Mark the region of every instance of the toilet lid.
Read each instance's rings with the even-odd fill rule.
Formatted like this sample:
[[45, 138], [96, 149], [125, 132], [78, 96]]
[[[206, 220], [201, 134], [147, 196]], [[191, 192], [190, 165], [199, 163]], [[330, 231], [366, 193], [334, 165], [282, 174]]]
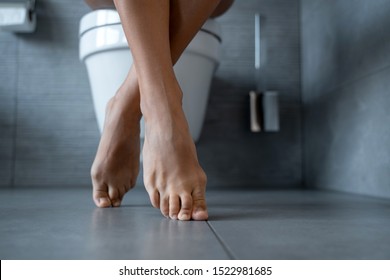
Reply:
[[[113, 9], [99, 9], [101, 10], [96, 10], [89, 13], [82, 17], [80, 24], [79, 33], [80, 36], [86, 32], [90, 30], [98, 27], [117, 24], [121, 24], [120, 18], [118, 12]], [[221, 29], [218, 22], [213, 19], [208, 19], [202, 27], [203, 28], [200, 29], [212, 34], [218, 38], [222, 37], [221, 36]]]

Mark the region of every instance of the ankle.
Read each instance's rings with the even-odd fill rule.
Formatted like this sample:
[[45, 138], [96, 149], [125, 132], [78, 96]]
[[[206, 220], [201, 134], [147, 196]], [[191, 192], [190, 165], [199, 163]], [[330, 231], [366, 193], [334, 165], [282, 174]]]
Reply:
[[182, 105], [181, 101], [176, 100], [172, 101], [165, 99], [154, 100], [154, 102], [141, 102], [141, 106], [142, 114], [146, 123], [165, 123], [167, 124], [175, 122], [176, 123], [181, 117], [183, 113]]
[[124, 115], [128, 119], [130, 119], [138, 121], [141, 119], [142, 115], [140, 108], [140, 99], [135, 96], [129, 96], [121, 94], [118, 90], [118, 93], [113, 97], [112, 97], [107, 105], [107, 109], [110, 110], [114, 109], [119, 111], [120, 114]]
[[156, 119], [156, 120], [164, 118], [176, 118], [176, 114], [181, 114], [182, 110], [182, 100], [183, 96], [179, 87], [178, 90], [166, 91], [162, 90], [158, 91], [155, 91], [155, 94], [151, 95], [142, 96], [140, 104], [140, 108], [145, 120], [152, 119]]

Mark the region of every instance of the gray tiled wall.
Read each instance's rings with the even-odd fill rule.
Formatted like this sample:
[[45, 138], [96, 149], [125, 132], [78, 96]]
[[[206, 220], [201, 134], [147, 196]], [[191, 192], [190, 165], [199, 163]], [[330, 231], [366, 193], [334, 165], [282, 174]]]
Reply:
[[[208, 175], [210, 186], [298, 187], [301, 183], [301, 139], [299, 5], [298, 0], [237, 0], [231, 10], [219, 19], [223, 30], [222, 61], [213, 81], [204, 129], [198, 147], [199, 157]], [[16, 35], [0, 32], [0, 186], [90, 186], [89, 171], [99, 139], [99, 134], [93, 110], [86, 70], [78, 60], [78, 25], [81, 17], [90, 10], [81, 0], [39, 0], [38, 5], [38, 30], [33, 34]], [[255, 87], [253, 68], [253, 14], [258, 10], [266, 16], [269, 52], [267, 70], [267, 87], [280, 91], [282, 103], [281, 132], [273, 134], [253, 134], [249, 132], [248, 92]]]
[[305, 178], [308, 186], [386, 197], [390, 197], [390, 116], [389, 112], [390, 102], [390, 1], [386, 0], [367, 1], [363, 0], [301, 0], [302, 60], [304, 115]]
[[12, 182], [12, 176], [14, 152], [15, 115], [15, 104], [16, 106], [15, 98], [17, 79], [17, 47], [16, 49], [17, 42], [14, 36], [0, 35], [0, 99], [0, 170], [0, 185], [10, 185]]
[[[198, 147], [200, 159], [207, 172], [210, 185], [269, 187], [279, 186], [284, 187], [297, 187], [301, 185], [301, 163], [300, 76], [299, 5], [298, 1], [283, 0], [249, 1], [235, 1], [233, 8], [219, 19], [224, 37], [222, 45], [223, 51], [221, 63], [214, 80], [207, 113], [206, 121]], [[254, 88], [254, 12], [259, 12], [265, 16], [266, 23], [265, 36], [268, 48], [266, 71], [266, 84], [269, 89], [275, 89], [280, 91], [282, 103], [281, 124], [281, 133], [254, 134], [249, 131], [248, 96], [249, 91]]]
[[[1, 165], [0, 185], [31, 186], [76, 185], [89, 185], [89, 166], [93, 158], [99, 135], [96, 127], [86, 72], [78, 60], [78, 26], [80, 17], [89, 10], [83, 1], [37, 0], [38, 19], [36, 32], [32, 34], [8, 34], [0, 31], [1, 61], [7, 63], [0, 65], [1, 97], [1, 122], [7, 121], [8, 126], [1, 125], [1, 141], [8, 141], [0, 147]], [[3, 117], [4, 112], [8, 114], [8, 118]]]

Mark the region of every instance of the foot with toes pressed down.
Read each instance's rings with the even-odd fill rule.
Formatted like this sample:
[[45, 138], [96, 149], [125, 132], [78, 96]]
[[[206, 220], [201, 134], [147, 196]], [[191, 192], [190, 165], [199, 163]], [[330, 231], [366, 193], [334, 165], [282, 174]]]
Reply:
[[[151, 117], [146, 120], [146, 130], [143, 151], [144, 182], [153, 206], [160, 209], [163, 215], [172, 219], [187, 220], [206, 220], [208, 216], [205, 196], [206, 176], [198, 161], [195, 146], [191, 137], [185, 117], [179, 101], [176, 106], [172, 106], [168, 109], [156, 103], [158, 108], [154, 112], [165, 111], [164, 117], [153, 117], [159, 115], [147, 114]], [[95, 204], [99, 207], [119, 207], [123, 197], [134, 185], [138, 174], [140, 149], [139, 135], [140, 129], [139, 124], [140, 112], [135, 109], [126, 107], [120, 94], [111, 99], [107, 106], [106, 117], [104, 128], [96, 156], [91, 170], [93, 186], [93, 197]]]
[[[117, 94], [117, 96], [112, 98], [107, 106], [106, 113], [106, 117], [103, 131], [95, 159], [91, 169], [92, 182], [93, 186], [93, 200], [98, 207], [116, 207], [120, 206], [123, 197], [135, 184], [139, 169], [140, 142], [139, 137], [140, 130], [139, 125], [140, 113], [123, 105], [127, 103], [121, 100], [121, 96]], [[136, 104], [136, 102], [129, 102], [128, 104]]]
[[143, 149], [144, 182], [153, 206], [160, 209], [163, 215], [172, 219], [187, 220], [206, 220], [208, 215], [205, 197], [206, 179], [206, 175], [198, 162], [195, 146], [189, 131], [188, 125], [181, 106], [181, 102], [171, 101], [169, 106], [165, 108], [162, 104], [153, 109], [151, 114], [147, 114], [145, 118], [146, 128], [145, 139]]
[[145, 122], [145, 136], [143, 150], [143, 174], [145, 186], [153, 206], [160, 209], [164, 216], [181, 220], [206, 220], [208, 215], [205, 197], [206, 176], [198, 161], [196, 151], [182, 107], [182, 93], [174, 72], [173, 66], [192, 39], [219, 4], [220, 0], [196, 1], [126, 1], [114, 0], [133, 59], [133, 65], [127, 77], [134, 87], [128, 92], [137, 93], [133, 95], [123, 95], [131, 98], [120, 99], [120, 94], [115, 97], [108, 107], [105, 126], [96, 157], [92, 168], [93, 190], [95, 203], [100, 207], [119, 206], [124, 194], [133, 187], [138, 173], [139, 149], [139, 120], [142, 111]]

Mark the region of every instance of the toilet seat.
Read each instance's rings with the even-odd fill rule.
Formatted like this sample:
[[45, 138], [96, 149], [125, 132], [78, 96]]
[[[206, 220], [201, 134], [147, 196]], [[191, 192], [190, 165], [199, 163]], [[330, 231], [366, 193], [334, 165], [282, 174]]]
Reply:
[[119, 15], [116, 10], [110, 9], [104, 9], [102, 10], [98, 10], [92, 11], [82, 17], [81, 22], [80, 20], [79, 35], [80, 37], [85, 33], [92, 29], [97, 28], [102, 26], [119, 24], [121, 23]]
[[[81, 19], [79, 31], [79, 35], [80, 37], [86, 32], [92, 29], [104, 26], [110, 25], [121, 24], [120, 18], [118, 12], [112, 9], [102, 9], [100, 10], [93, 11], [87, 14]], [[213, 20], [209, 20], [202, 26], [201, 30], [211, 34], [215, 36], [221, 41], [221, 33], [220, 26]]]
[[[80, 22], [79, 33], [80, 40], [82, 47], [79, 54], [81, 61], [84, 61], [88, 56], [100, 51], [111, 50], [117, 48], [128, 48], [128, 43], [123, 30], [118, 12], [113, 9], [103, 9], [99, 10], [93, 11], [83, 16]], [[202, 36], [212, 36], [215, 40], [215, 44], [221, 44], [221, 29], [218, 23], [212, 19], [208, 19], [199, 31], [205, 35]], [[209, 48], [206, 46], [197, 44], [192, 42], [186, 50], [196, 53], [200, 53], [209, 57], [216, 61], [219, 61], [219, 53], [213, 52], [218, 48]], [[92, 37], [97, 38], [94, 40], [88, 40]], [[93, 33], [99, 31], [98, 35]], [[103, 31], [102, 27], [107, 27]]]

